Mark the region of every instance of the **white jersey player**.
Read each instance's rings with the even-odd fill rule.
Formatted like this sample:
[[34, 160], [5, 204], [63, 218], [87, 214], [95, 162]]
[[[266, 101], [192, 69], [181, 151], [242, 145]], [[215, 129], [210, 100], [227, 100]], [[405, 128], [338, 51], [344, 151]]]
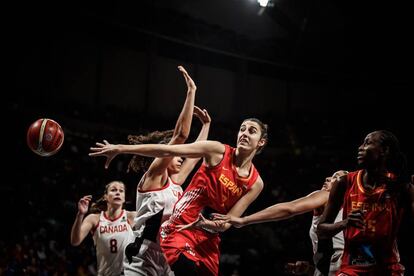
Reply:
[[[121, 275], [123, 272], [123, 260], [126, 245], [133, 241], [134, 237], [131, 226], [136, 213], [127, 211], [122, 208], [125, 201], [125, 184], [119, 181], [113, 181], [106, 185], [104, 196], [91, 206], [90, 215], [85, 216], [88, 211], [90, 202], [92, 197], [90, 195], [82, 197], [78, 203], [78, 211], [71, 232], [71, 244], [75, 246], [79, 245], [85, 238], [89, 232], [93, 235], [93, 239], [96, 247], [97, 263], [97, 267], [98, 275]], [[100, 213], [94, 213], [99, 209]]]

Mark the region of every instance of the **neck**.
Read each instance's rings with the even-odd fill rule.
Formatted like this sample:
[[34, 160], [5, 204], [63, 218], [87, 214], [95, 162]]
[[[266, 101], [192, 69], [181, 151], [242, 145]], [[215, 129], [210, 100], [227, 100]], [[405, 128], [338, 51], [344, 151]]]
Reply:
[[240, 170], [249, 170], [251, 166], [252, 162], [253, 159], [255, 155], [255, 151], [248, 153], [242, 152], [237, 149], [236, 148], [234, 159], [234, 165]]
[[115, 218], [115, 217], [119, 216], [122, 211], [122, 208], [119, 206], [116, 207], [110, 206], [107, 207], [106, 215], [111, 218]]
[[372, 170], [366, 169], [363, 178], [363, 183], [364, 187], [373, 189], [383, 184], [383, 177], [381, 177], [383, 170], [379, 169]]

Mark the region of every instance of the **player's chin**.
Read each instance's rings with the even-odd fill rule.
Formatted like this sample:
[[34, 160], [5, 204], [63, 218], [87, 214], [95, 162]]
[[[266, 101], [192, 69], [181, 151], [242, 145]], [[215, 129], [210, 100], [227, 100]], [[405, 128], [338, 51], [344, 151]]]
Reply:
[[253, 151], [253, 149], [250, 145], [243, 143], [239, 143], [238, 146], [239, 151], [247, 151], [245, 152]]

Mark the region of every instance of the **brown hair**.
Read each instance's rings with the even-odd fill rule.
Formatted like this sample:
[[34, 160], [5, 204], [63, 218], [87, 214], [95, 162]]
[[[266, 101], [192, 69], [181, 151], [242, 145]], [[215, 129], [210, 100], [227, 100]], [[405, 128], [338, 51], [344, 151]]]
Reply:
[[256, 155], [262, 152], [263, 148], [267, 145], [268, 141], [268, 125], [259, 120], [260, 119], [254, 118], [250, 118], [246, 119], [242, 122], [251, 121], [257, 123], [259, 126], [261, 131], [261, 135], [260, 139], [264, 139], [265, 141], [265, 143], [257, 150]]
[[[148, 143], [157, 144], [168, 144], [172, 137], [174, 130], [168, 130], [164, 131], [155, 131], [150, 133], [146, 135], [128, 135], [128, 140], [129, 144], [134, 144], [132, 145], [141, 144], [150, 144]], [[131, 159], [128, 165], [128, 173], [131, 169], [135, 172], [145, 172], [148, 168], [153, 159], [153, 158], [136, 155], [134, 155]]]

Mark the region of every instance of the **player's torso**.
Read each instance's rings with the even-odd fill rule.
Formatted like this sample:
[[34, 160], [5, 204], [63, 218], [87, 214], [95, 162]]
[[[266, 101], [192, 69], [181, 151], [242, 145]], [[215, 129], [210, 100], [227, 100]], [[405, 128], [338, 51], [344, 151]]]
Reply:
[[161, 225], [164, 221], [168, 220], [172, 213], [175, 205], [177, 201], [181, 196], [183, 192], [181, 186], [176, 184], [168, 177], [167, 183], [162, 188], [158, 189], [143, 191], [139, 190], [137, 192], [136, 205], [137, 215], [134, 221], [134, 230], [140, 237], [145, 226], [145, 222], [153, 216], [159, 212], [162, 212]]
[[219, 213], [227, 213], [232, 207], [252, 186], [258, 177], [258, 173], [253, 164], [247, 177], [240, 177], [237, 172], [233, 164], [234, 149], [226, 145], [225, 155], [219, 164], [213, 167], [208, 167], [203, 164], [195, 174], [190, 184], [181, 198], [176, 204], [175, 209], [170, 222], [178, 224], [186, 224], [195, 220], [203, 209], [207, 207]]
[[401, 218], [401, 214], [398, 208], [396, 197], [390, 194], [385, 187], [379, 187], [368, 192], [362, 185], [362, 178], [363, 170], [348, 174], [348, 186], [344, 203], [344, 214], [347, 214], [353, 210], [362, 210], [364, 216], [365, 228], [361, 229], [354, 227], [347, 227], [344, 233], [346, 242], [344, 255], [347, 263], [350, 265], [371, 265], [380, 262], [394, 262], [399, 261], [399, 257], [398, 250], [396, 246], [396, 234]]
[[118, 271], [122, 271], [122, 263], [124, 255], [124, 249], [132, 241], [134, 236], [131, 227], [128, 222], [127, 213], [124, 209], [120, 216], [114, 219], [107, 218], [104, 212], [101, 212], [98, 225], [93, 234], [93, 237], [96, 248], [98, 265], [98, 273], [101, 275], [110, 275], [118, 273]]

